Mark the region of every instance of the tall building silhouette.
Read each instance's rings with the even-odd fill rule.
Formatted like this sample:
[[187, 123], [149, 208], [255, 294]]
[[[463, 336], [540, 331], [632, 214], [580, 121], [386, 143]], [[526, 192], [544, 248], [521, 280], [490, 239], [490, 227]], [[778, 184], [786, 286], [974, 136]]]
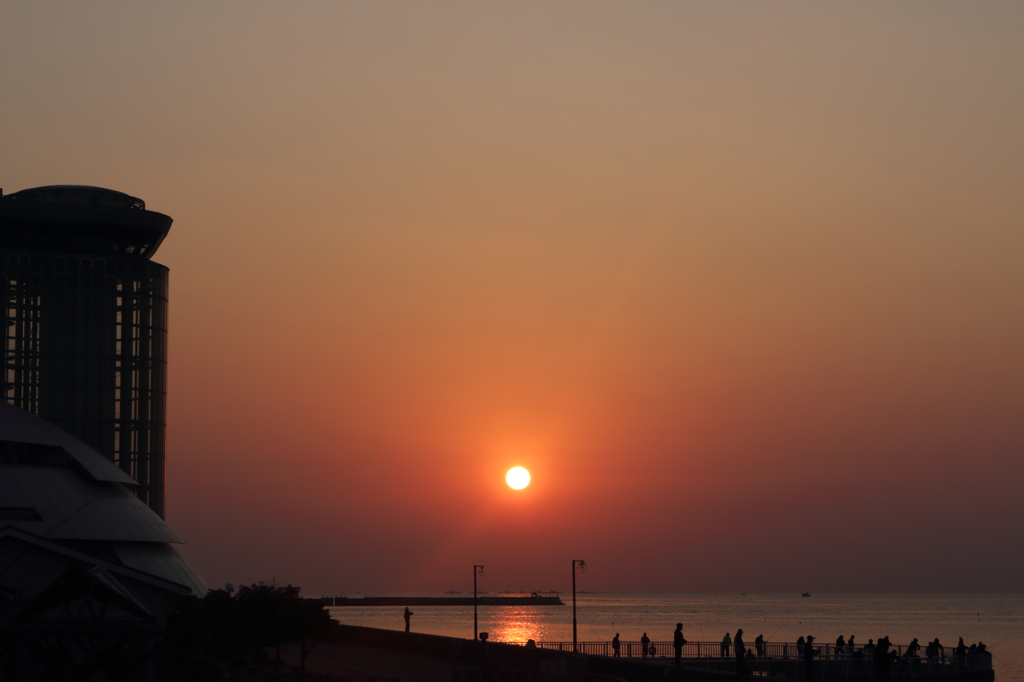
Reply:
[[5, 317], [3, 399], [54, 424], [106, 456], [139, 484], [135, 493], [156, 513], [164, 517], [164, 463], [168, 268], [150, 260], [170, 229], [172, 218], [146, 209], [143, 201], [120, 192], [90, 186], [58, 185], [24, 190], [0, 197], [0, 290]]

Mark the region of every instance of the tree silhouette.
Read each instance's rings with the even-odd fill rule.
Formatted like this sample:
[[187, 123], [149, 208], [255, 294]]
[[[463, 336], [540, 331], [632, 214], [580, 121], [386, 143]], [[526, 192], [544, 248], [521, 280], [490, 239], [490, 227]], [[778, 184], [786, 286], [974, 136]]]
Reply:
[[279, 660], [282, 643], [297, 642], [300, 649], [300, 665], [304, 668], [308, 655], [317, 641], [331, 641], [337, 633], [337, 624], [319, 601], [301, 598], [301, 588], [290, 585], [280, 586], [273, 582], [243, 586], [234, 594], [221, 590], [212, 590], [203, 598], [187, 598], [176, 608], [169, 621], [172, 634], [170, 640], [180, 661], [200, 651], [215, 651], [228, 658], [241, 653], [258, 659], [264, 647], [275, 647], [275, 657]]

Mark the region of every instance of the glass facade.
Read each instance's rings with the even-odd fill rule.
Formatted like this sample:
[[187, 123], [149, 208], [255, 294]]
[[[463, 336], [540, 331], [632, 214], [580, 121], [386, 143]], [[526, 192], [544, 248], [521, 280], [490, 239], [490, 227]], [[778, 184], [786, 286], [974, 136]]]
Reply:
[[[125, 253], [126, 239], [110, 240], [103, 221], [119, 221], [120, 235], [129, 234], [132, 214], [163, 217], [168, 229], [171, 219], [136, 207], [104, 207], [101, 214], [88, 207], [83, 217], [67, 206], [60, 216], [26, 215], [24, 211], [7, 211], [17, 194], [0, 199], [0, 279], [5, 315], [4, 396], [7, 402], [48, 420], [107, 456], [139, 483], [136, 494], [160, 515], [164, 516], [164, 463], [168, 281], [168, 269], [133, 250]], [[152, 228], [140, 230], [140, 240], [154, 241]], [[69, 253], [67, 233], [74, 233], [75, 253]]]

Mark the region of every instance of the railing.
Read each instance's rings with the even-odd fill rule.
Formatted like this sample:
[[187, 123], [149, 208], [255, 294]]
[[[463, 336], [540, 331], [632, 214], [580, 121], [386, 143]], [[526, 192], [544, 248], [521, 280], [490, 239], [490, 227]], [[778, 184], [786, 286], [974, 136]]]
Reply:
[[[988, 655], [921, 657], [905, 657], [907, 645], [892, 645], [889, 650], [898, 656], [890, 665], [888, 673], [891, 678], [904, 679], [992, 670], [992, 657]], [[814, 644], [813, 679], [850, 679], [875, 677], [875, 663], [870, 649], [866, 655], [862, 646], [837, 648], [834, 644]], [[745, 644], [746, 650], [754, 655], [755, 659], [743, 661], [747, 671], [756, 676], [774, 677], [781, 675], [789, 679], [805, 679], [804, 646], [793, 643], [773, 643], [763, 643], [760, 651], [753, 643]], [[724, 645], [720, 642], [690, 642], [683, 646], [682, 654], [686, 666], [722, 672], [736, 673], [735, 644]], [[674, 659], [675, 651], [672, 641], [651, 641], [645, 656], [641, 642], [620, 640], [619, 655], [627, 658]], [[577, 642], [577, 651], [583, 655], [612, 656], [616, 653], [610, 641]], [[537, 648], [569, 652], [573, 651], [573, 642], [535, 642]], [[522, 642], [506, 642], [512, 644], [525, 644]], [[952, 646], [945, 650], [952, 654]]]

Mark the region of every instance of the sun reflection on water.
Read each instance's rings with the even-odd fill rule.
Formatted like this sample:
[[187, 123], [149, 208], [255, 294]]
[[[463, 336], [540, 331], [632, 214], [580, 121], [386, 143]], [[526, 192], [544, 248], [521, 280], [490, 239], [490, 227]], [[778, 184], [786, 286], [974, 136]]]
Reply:
[[503, 607], [494, 614], [490, 624], [491, 630], [489, 637], [492, 641], [509, 642], [525, 642], [530, 639], [537, 641], [543, 641], [548, 633], [548, 629], [539, 615], [537, 607]]

